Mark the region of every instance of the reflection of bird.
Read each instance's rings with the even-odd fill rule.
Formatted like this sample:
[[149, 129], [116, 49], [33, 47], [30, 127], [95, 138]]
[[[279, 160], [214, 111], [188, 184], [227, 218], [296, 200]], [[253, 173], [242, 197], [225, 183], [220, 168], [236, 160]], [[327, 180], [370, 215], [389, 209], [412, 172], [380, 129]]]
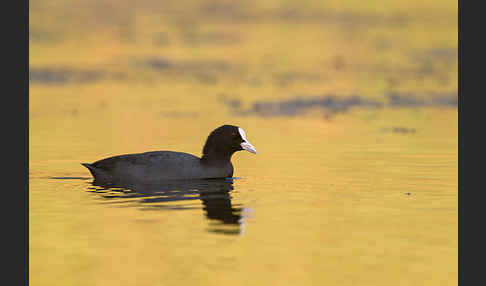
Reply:
[[192, 179], [225, 178], [232, 177], [233, 173], [233, 166], [230, 160], [233, 153], [241, 150], [245, 150], [256, 154], [256, 150], [254, 146], [248, 142], [244, 130], [236, 126], [228, 125], [224, 125], [211, 132], [207, 139], [203, 149], [203, 155], [201, 158], [187, 153], [168, 151], [158, 151], [135, 154], [120, 155], [100, 160], [91, 164], [83, 163], [83, 165], [89, 169], [95, 180], [105, 182], [129, 180], [130, 181], [138, 180], [144, 183], [178, 179]]
[[210, 231], [215, 232], [229, 234], [236, 234], [240, 233], [240, 225], [243, 221], [241, 216], [242, 208], [233, 206], [230, 193], [234, 188], [232, 179], [212, 179], [204, 180], [201, 179], [197, 180], [170, 180], [163, 183], [151, 184], [146, 184], [138, 182], [132, 183], [122, 183], [118, 182], [106, 183], [92, 182], [95, 187], [92, 191], [99, 194], [106, 199], [127, 199], [131, 202], [133, 198], [140, 198], [139, 202], [145, 207], [152, 209], [188, 209], [185, 207], [166, 203], [173, 202], [191, 200], [201, 200], [203, 204], [203, 209], [207, 218], [214, 221], [227, 225], [234, 225], [239, 227], [236, 231], [216, 229]]
[[231, 197], [228, 191], [223, 191], [209, 192], [201, 192], [199, 197], [202, 201], [204, 205], [204, 209], [206, 212], [207, 219], [218, 220], [226, 224], [239, 224], [241, 217], [241, 208], [236, 209], [232, 207]]

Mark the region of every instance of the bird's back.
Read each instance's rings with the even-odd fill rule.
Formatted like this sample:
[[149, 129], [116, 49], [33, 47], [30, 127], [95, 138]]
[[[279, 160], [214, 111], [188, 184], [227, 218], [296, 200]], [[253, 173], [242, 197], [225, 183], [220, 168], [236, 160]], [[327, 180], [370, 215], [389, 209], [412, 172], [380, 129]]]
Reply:
[[[187, 153], [170, 151], [153, 151], [143, 153], [119, 155], [103, 159], [90, 164], [84, 164], [92, 173], [95, 179], [109, 181], [132, 181], [136, 180], [140, 181], [151, 182], [174, 179], [193, 179], [215, 177], [226, 177], [228, 172], [219, 168], [213, 168], [202, 165], [199, 157]], [[232, 165], [231, 167], [231, 176], [232, 174]]]

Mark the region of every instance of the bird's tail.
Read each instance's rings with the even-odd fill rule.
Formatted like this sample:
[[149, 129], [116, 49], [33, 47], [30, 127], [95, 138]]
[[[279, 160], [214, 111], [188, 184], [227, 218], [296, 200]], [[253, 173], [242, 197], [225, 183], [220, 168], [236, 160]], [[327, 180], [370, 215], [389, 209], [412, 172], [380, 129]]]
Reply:
[[81, 165], [85, 166], [89, 170], [93, 177], [96, 177], [97, 173], [96, 172], [96, 168], [90, 164], [86, 163], [81, 163]]

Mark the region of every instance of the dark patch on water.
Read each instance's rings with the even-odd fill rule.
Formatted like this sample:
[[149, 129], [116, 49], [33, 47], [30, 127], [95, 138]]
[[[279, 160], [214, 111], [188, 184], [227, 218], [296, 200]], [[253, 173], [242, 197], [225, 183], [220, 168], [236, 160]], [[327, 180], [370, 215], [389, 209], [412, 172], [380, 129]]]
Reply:
[[199, 117], [199, 113], [195, 112], [187, 112], [169, 111], [165, 111], [160, 113], [163, 117], [176, 118], [185, 118], [189, 117], [190, 118], [194, 118]]
[[220, 101], [225, 105], [232, 109], [236, 109], [234, 110], [240, 109], [240, 108], [242, 105], [240, 100], [233, 98], [229, 98], [228, 95], [224, 94], [221, 94], [219, 98]]
[[388, 63], [378, 63], [372, 70], [372, 72], [376, 72], [387, 78], [393, 78], [395, 79], [389, 87], [392, 88], [397, 85], [399, 78], [401, 82], [405, 80], [420, 81], [428, 79], [432, 79], [443, 85], [451, 84], [454, 77], [454, 67], [455, 65], [457, 70], [458, 54], [457, 48], [435, 48], [412, 53], [409, 55], [411, 66], [395, 66]]
[[189, 30], [182, 33], [182, 36], [185, 42], [192, 45], [203, 45], [201, 44], [210, 45], [224, 45], [235, 44], [241, 42], [240, 35], [235, 33], [221, 32], [200, 32], [193, 30]]
[[213, 233], [227, 235], [236, 235], [240, 234], [241, 231], [238, 229], [234, 230], [228, 229], [209, 229], [208, 231]]
[[200, 82], [206, 84], [215, 84], [219, 82], [218, 77], [213, 73], [203, 72], [193, 73], [194, 78], [195, 78]]
[[266, 21], [281, 21], [301, 23], [319, 23], [325, 25], [338, 25], [344, 28], [359, 28], [373, 26], [402, 26], [410, 23], [410, 18], [404, 14], [382, 14], [374, 13], [324, 12], [306, 9], [295, 5], [290, 5], [284, 4], [277, 8], [272, 10], [259, 10], [255, 9], [254, 3], [242, 2], [211, 2], [200, 6], [199, 12], [202, 18], [207, 18], [208, 21], [224, 21], [222, 22], [247, 21], [257, 22]]
[[452, 70], [454, 65], [456, 65], [458, 61], [458, 53], [457, 48], [438, 48], [428, 50], [418, 53], [412, 55], [412, 59], [418, 63], [418, 67], [415, 73], [416, 78], [421, 79], [428, 77], [434, 77], [440, 82], [447, 85], [450, 81], [449, 76], [447, 71]]
[[66, 176], [68, 177], [46, 177], [50, 179], [65, 180], [88, 180], [92, 178], [86, 177], [70, 177]]
[[219, 60], [170, 60], [166, 58], [157, 57], [151, 58], [142, 61], [142, 65], [146, 66], [152, 69], [171, 76], [185, 76], [194, 78], [200, 82], [206, 84], [215, 84], [219, 81], [218, 77], [228, 72], [231, 68], [227, 62]]
[[250, 8], [250, 4], [244, 1], [234, 1], [232, 2], [212, 2], [205, 4], [200, 7], [200, 12], [204, 17], [208, 17], [213, 20], [234, 21], [246, 21], [251, 20], [255, 21], [263, 16], [259, 15]]
[[[410, 93], [389, 92], [385, 96], [389, 102], [382, 102], [372, 99], [368, 99], [357, 95], [345, 96], [328, 95], [309, 97], [300, 97], [288, 99], [280, 101], [267, 101], [263, 100], [254, 102], [246, 109], [242, 108], [242, 102], [236, 98], [221, 94], [220, 101], [229, 108], [233, 113], [241, 115], [256, 115], [264, 117], [287, 116], [296, 116], [305, 114], [308, 111], [314, 109], [324, 110], [326, 119], [338, 113], [344, 113], [356, 108], [373, 108], [390, 107], [395, 108], [428, 107], [447, 107], [452, 108], [457, 107], [458, 100], [457, 93], [431, 93], [418, 95]], [[392, 132], [403, 133], [414, 133], [415, 129], [404, 129], [400, 127], [396, 127]]]
[[347, 63], [344, 56], [340, 55], [335, 55], [331, 60], [331, 64], [332, 68], [336, 70], [337, 71], [345, 69], [347, 65]]
[[154, 58], [146, 61], [145, 63], [148, 67], [159, 70], [168, 70], [172, 68], [173, 66], [172, 62], [167, 59], [163, 58]]
[[30, 68], [29, 72], [30, 80], [30, 84], [62, 85], [72, 83], [91, 83], [110, 78], [117, 79], [122, 79], [124, 74], [118, 73], [109, 73], [104, 71], [98, 70], [79, 70], [71, 68], [62, 68], [42, 67], [40, 68]]
[[388, 99], [388, 105], [395, 108], [398, 107], [457, 107], [458, 103], [458, 97], [457, 93], [432, 93], [417, 95], [410, 93], [389, 92], [385, 95]]
[[278, 74], [274, 76], [274, 82], [276, 85], [285, 87], [293, 84], [296, 82], [300, 82], [304, 81], [309, 82], [316, 82], [321, 81], [324, 79], [322, 77], [316, 74], [312, 74], [296, 72], [288, 72], [284, 73]]
[[410, 128], [398, 126], [394, 126], [396, 127], [386, 128], [381, 128], [383, 129], [381, 131], [385, 132], [389, 132], [403, 134], [412, 134], [416, 133], [416, 129], [414, 128]]
[[345, 28], [362, 28], [372, 26], [403, 26], [409, 23], [409, 17], [403, 14], [387, 14], [361, 13], [339, 12], [341, 13], [331, 12], [305, 11], [306, 10], [296, 7], [283, 7], [272, 14], [274, 18], [287, 21], [300, 22], [315, 22], [323, 24], [336, 24]]
[[[241, 104], [234, 100], [230, 101], [225, 101], [223, 102], [239, 114], [244, 115], [254, 114], [265, 117], [282, 116], [295, 116], [305, 114], [308, 110], [315, 109], [322, 109], [329, 115], [345, 112], [352, 108], [359, 107], [379, 108], [383, 105], [379, 102], [374, 100], [366, 99], [356, 95], [341, 97], [333, 95], [326, 95], [326, 96], [307, 98], [297, 98], [280, 101], [258, 101], [254, 103], [247, 109], [240, 109], [239, 107]], [[231, 105], [227, 104], [231, 101]]]
[[437, 48], [423, 51], [412, 56], [416, 61], [427, 64], [441, 64], [447, 66], [451, 66], [457, 63], [458, 59], [458, 52], [457, 48]]
[[64, 68], [59, 69], [49, 68], [30, 68], [30, 82], [34, 84], [66, 84], [69, 82], [81, 82], [85, 83], [99, 80], [105, 76], [103, 72], [99, 71], [86, 71], [72, 70]]
[[170, 60], [166, 58], [160, 57], [155, 57], [153, 58], [149, 58], [143, 62], [143, 64], [154, 69], [165, 71], [167, 70], [181, 72], [197, 72], [206, 71], [225, 72], [229, 70], [230, 66], [227, 62], [220, 60], [179, 60], [181, 61], [174, 60]]
[[417, 131], [413, 128], [401, 127], [392, 127], [392, 132], [395, 133], [400, 133], [405, 134], [410, 133], [414, 133]]
[[57, 42], [62, 39], [62, 37], [61, 33], [57, 32], [44, 30], [33, 28], [29, 28], [29, 42], [50, 43], [48, 42], [52, 43]]

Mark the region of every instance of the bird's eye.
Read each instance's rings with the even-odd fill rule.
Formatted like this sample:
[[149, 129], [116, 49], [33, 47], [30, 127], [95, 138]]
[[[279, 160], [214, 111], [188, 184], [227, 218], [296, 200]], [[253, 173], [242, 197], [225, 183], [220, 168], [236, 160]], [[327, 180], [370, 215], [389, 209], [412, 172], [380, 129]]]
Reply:
[[236, 134], [235, 132], [232, 132], [232, 135], [233, 137], [237, 135]]

